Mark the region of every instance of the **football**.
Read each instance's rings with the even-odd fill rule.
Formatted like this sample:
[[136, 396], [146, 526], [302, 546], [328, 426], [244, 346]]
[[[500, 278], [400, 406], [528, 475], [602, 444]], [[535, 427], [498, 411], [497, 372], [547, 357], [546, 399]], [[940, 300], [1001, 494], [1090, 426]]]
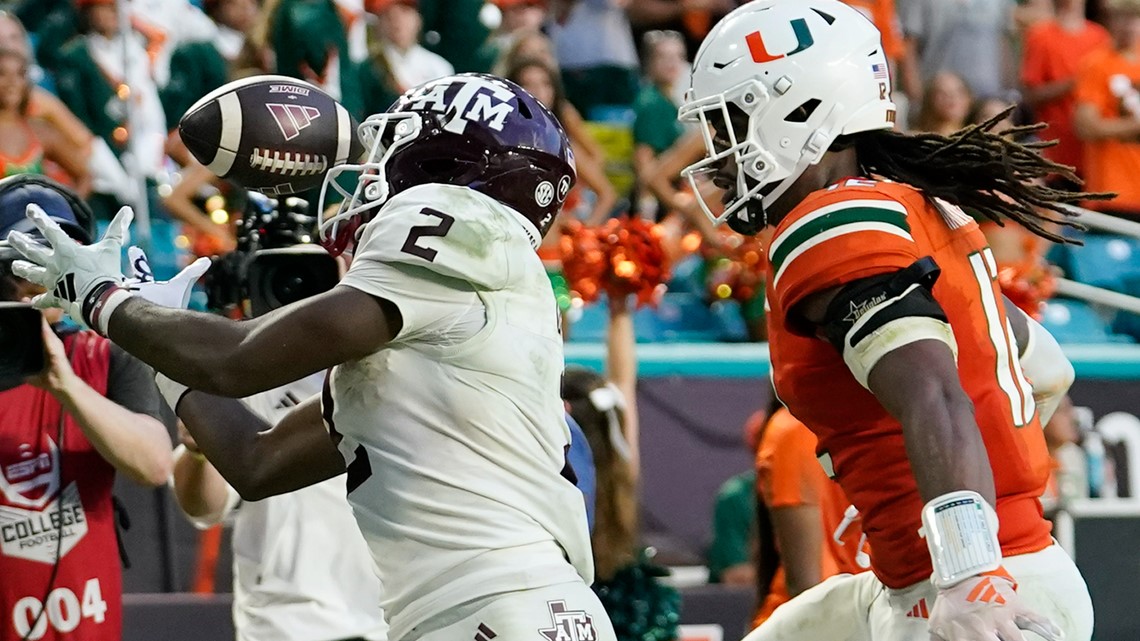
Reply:
[[194, 157], [218, 176], [271, 196], [292, 194], [319, 187], [328, 168], [359, 159], [364, 150], [357, 133], [357, 123], [340, 103], [312, 84], [286, 76], [260, 75], [231, 82], [206, 95], [194, 104], [179, 121], [181, 139]]

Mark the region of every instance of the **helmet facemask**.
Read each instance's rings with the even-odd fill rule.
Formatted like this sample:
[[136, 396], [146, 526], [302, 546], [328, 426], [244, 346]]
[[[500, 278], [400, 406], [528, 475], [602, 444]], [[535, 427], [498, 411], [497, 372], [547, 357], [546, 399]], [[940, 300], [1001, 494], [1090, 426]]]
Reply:
[[[725, 92], [687, 103], [680, 108], [679, 118], [683, 121], [698, 122], [706, 148], [706, 157], [683, 170], [682, 175], [690, 182], [702, 211], [716, 224], [727, 223], [733, 230], [743, 234], [753, 234], [773, 222], [767, 219], [767, 210], [802, 175], [806, 168], [821, 158], [833, 136], [827, 132], [817, 130], [808, 135], [808, 140], [795, 162], [789, 162], [788, 152], [774, 153], [764, 142], [761, 133], [768, 121], [805, 122], [813, 115], [815, 105], [802, 105], [789, 114], [774, 114], [773, 110], [781, 107], [761, 82], [752, 78]], [[731, 198], [726, 201], [724, 211], [718, 215], [713, 212], [699, 188], [698, 179], [715, 173], [727, 160], [736, 164], [736, 185]], [[790, 138], [782, 137], [778, 144], [786, 148]]]
[[[351, 250], [358, 232], [375, 214], [391, 195], [386, 167], [394, 154], [418, 138], [424, 126], [420, 114], [413, 112], [390, 112], [372, 115], [359, 126], [359, 134], [369, 150], [364, 163], [340, 165], [329, 169], [322, 186], [319, 203], [321, 212], [326, 211], [330, 186], [342, 199], [335, 214], [322, 221], [319, 228], [321, 244], [334, 256]], [[337, 180], [341, 174], [356, 174], [355, 190], [350, 194]]]
[[[893, 127], [894, 105], [890, 99], [890, 79], [878, 31], [866, 17], [839, 0], [758, 0], [743, 4], [723, 18], [706, 37], [694, 61], [689, 92], [679, 111], [679, 119], [700, 124], [708, 157], [688, 167], [682, 174], [696, 187], [696, 177], [711, 172], [719, 173], [721, 186], [727, 178], [726, 163], [734, 163], [735, 174], [723, 213], [717, 216], [698, 190], [696, 195], [703, 211], [717, 224], [725, 222], [741, 234], [775, 222], [769, 212], [811, 165], [821, 160], [837, 136]], [[717, 128], [715, 140], [710, 125]]]

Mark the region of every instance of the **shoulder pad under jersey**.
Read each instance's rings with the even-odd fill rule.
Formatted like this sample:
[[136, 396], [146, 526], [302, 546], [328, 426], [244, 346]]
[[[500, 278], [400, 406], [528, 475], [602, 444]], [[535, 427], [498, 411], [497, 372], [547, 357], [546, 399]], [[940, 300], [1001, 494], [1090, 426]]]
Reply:
[[431, 184], [418, 186], [398, 194], [383, 206], [377, 216], [366, 226], [358, 243], [355, 259], [412, 265], [428, 269], [444, 276], [461, 279], [487, 289], [503, 289], [522, 267], [520, 261], [533, 260], [538, 239], [534, 229], [528, 229], [522, 217], [494, 199], [466, 187]]

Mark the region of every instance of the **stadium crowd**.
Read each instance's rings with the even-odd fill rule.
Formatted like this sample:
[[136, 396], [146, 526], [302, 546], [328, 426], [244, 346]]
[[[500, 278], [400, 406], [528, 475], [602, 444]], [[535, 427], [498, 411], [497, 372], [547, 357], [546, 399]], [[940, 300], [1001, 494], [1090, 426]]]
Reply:
[[[357, 120], [384, 110], [406, 89], [457, 72], [495, 73], [522, 85], [558, 117], [572, 141], [580, 181], [540, 251], [563, 312], [568, 340], [610, 340], [609, 378], [569, 371], [565, 399], [595, 452], [600, 497], [594, 540], [599, 577], [613, 586], [611, 600], [620, 601], [656, 566], [636, 554], [636, 480], [639, 478], [635, 342], [655, 340], [765, 340], [765, 287], [756, 243], [711, 224], [679, 171], [705, 154], [701, 134], [677, 121], [692, 58], [714, 23], [739, 4], [731, 0], [15, 0], [0, 17], [0, 176], [42, 173], [79, 192], [104, 226], [123, 204], [149, 211], [151, 260], [158, 276], [170, 276], [196, 256], [220, 255], [235, 248], [237, 224], [247, 199], [241, 187], [218, 178], [193, 158], [179, 139], [177, 121], [196, 101], [230, 80], [263, 73], [306, 79], [342, 102]], [[1120, 194], [1113, 200], [1088, 203], [1106, 213], [1136, 220], [1140, 210], [1140, 0], [917, 0], [850, 0], [882, 31], [900, 129], [946, 135], [989, 121], [1021, 140], [1057, 140], [1042, 153], [1075, 171], [1051, 179], [1058, 190], [1075, 188]], [[814, 437], [777, 403], [751, 417], [744, 431], [757, 469], [728, 481], [717, 496], [708, 566], [710, 581], [762, 587], [756, 621], [763, 621], [783, 602], [837, 572], [859, 572], [867, 567], [860, 532], [841, 494], [816, 465]], [[1019, 227], [984, 224], [1008, 297], [1049, 325], [1046, 307], [1060, 262], [1049, 243]], [[1090, 494], [1081, 410], [1065, 400], [1045, 430], [1056, 471], [1049, 499], [1054, 503]], [[597, 229], [619, 230], [654, 247], [626, 246], [630, 273], [614, 273], [647, 309], [605, 301], [612, 275], [584, 268], [585, 245]], [[667, 640], [677, 624], [675, 597], [653, 581], [648, 599], [659, 619], [628, 625], [644, 638]]]

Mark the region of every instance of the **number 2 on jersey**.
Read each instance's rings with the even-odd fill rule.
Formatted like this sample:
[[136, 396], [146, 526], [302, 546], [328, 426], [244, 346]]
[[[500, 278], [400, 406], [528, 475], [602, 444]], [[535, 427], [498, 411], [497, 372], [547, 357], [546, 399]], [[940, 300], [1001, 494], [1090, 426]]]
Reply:
[[433, 262], [437, 254], [437, 250], [417, 244], [422, 237], [443, 237], [448, 233], [455, 221], [453, 216], [425, 207], [419, 213], [439, 218], [440, 222], [435, 225], [422, 225], [412, 227], [400, 251], [425, 259], [429, 262]]
[[1014, 426], [1021, 427], [1028, 424], [1032, 419], [1036, 409], [1031, 386], [1025, 377], [1020, 365], [1016, 341], [1008, 320], [1003, 321], [1001, 310], [1003, 304], [995, 292], [999, 290], [996, 284], [998, 275], [995, 261], [991, 248], [987, 247], [981, 251], [970, 254], [969, 259], [974, 275], [978, 282], [990, 341], [995, 350], [997, 364], [996, 373], [999, 385], [1009, 401]]

